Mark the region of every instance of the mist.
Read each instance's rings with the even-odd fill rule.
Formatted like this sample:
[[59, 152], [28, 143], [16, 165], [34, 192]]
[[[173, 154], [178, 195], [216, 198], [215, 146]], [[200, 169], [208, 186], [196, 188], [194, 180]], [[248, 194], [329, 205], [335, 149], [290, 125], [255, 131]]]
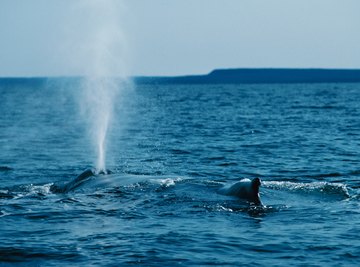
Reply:
[[64, 23], [63, 39], [59, 45], [61, 55], [68, 59], [69, 67], [83, 74], [81, 80], [79, 91], [75, 95], [79, 104], [79, 114], [86, 127], [87, 137], [90, 141], [95, 160], [94, 166], [97, 171], [106, 171], [107, 153], [107, 148], [109, 144], [109, 132], [114, 122], [114, 105], [121, 105], [120, 92], [126, 90], [127, 76], [126, 61], [127, 49], [125, 37], [122, 31], [121, 16], [124, 6], [120, 1], [106, 0], [86, 0], [74, 2]]

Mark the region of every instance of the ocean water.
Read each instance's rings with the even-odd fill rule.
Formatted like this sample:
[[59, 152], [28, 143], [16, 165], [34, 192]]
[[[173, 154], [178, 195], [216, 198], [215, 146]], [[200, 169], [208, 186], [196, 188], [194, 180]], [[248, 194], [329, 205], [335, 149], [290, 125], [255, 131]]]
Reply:
[[[69, 182], [96, 162], [87, 125], [78, 113], [81, 101], [79, 83], [71, 79], [30, 79], [17, 81], [0, 80], [0, 266], [16, 265], [25, 266], [124, 266], [128, 265], [157, 266], [358, 266], [360, 257], [360, 84], [183, 85], [136, 85], [123, 88], [115, 101], [114, 114], [107, 142], [107, 167], [113, 173], [91, 177], [69, 192], [57, 193], [51, 190], [52, 186]], [[260, 177], [263, 181], [260, 191], [263, 207], [250, 206], [245, 200], [219, 194], [219, 189], [242, 179]]]

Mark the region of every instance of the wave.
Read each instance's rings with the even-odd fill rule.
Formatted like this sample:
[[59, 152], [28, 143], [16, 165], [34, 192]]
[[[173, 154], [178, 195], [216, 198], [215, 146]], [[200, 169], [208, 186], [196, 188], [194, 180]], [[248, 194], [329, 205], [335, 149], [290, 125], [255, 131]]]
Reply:
[[[38, 265], [37, 261], [44, 261], [45, 259], [62, 260], [60, 261], [67, 260], [71, 260], [75, 259], [81, 255], [77, 252], [73, 252], [73, 250], [67, 248], [60, 250], [55, 250], [51, 248], [47, 249], [47, 248], [43, 246], [39, 247], [30, 247], [22, 246], [24, 247], [6, 246], [1, 245], [0, 250], [0, 262], [5, 263], [17, 264], [25, 262], [28, 263], [25, 265]], [[22, 264], [19, 265], [23, 266]]]
[[47, 195], [51, 194], [51, 187], [54, 183], [47, 183], [49, 184], [39, 185], [32, 185], [34, 184], [16, 186], [10, 189], [1, 189], [0, 192], [0, 199], [17, 199], [27, 197], [43, 197]]
[[5, 171], [9, 171], [14, 170], [10, 167], [6, 166], [0, 166], [0, 171], [5, 172]]
[[318, 194], [333, 195], [340, 196], [344, 198], [349, 198], [350, 196], [348, 189], [346, 185], [341, 183], [318, 182], [304, 183], [299, 182], [279, 181], [263, 181], [263, 187], [278, 190], [285, 190], [303, 193], [313, 193]]
[[295, 109], [328, 109], [343, 110], [347, 108], [344, 106], [327, 105], [318, 105], [320, 106], [312, 105], [296, 105], [298, 106], [293, 106], [290, 108]]
[[303, 177], [308, 178], [329, 178], [334, 177], [351, 176], [356, 176], [360, 174], [360, 170], [352, 170], [354, 171], [344, 172], [337, 172], [325, 173], [319, 174], [307, 175], [303, 175]]
[[326, 173], [320, 174], [308, 175], [304, 175], [305, 178], [323, 178], [340, 177], [345, 175], [347, 174], [343, 174], [338, 172], [335, 172], [331, 173]]
[[183, 178], [177, 177], [175, 178], [163, 178], [157, 179], [153, 178], [149, 180], [151, 183], [161, 185], [159, 186], [166, 187], [175, 186], [176, 183], [184, 180]]

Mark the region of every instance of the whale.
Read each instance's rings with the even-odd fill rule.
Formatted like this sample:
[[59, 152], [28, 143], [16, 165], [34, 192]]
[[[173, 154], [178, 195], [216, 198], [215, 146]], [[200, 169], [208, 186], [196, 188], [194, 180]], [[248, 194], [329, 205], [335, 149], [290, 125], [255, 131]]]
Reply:
[[70, 182], [63, 184], [55, 184], [51, 185], [50, 190], [55, 193], [66, 193], [71, 191], [77, 188], [84, 183], [89, 180], [96, 176], [101, 175], [105, 175], [113, 173], [109, 170], [101, 170], [99, 171], [95, 169], [87, 169]]
[[236, 184], [227, 185], [219, 189], [219, 193], [225, 195], [230, 196], [234, 196], [246, 201], [257, 206], [262, 206], [262, 202], [261, 201], [259, 192], [259, 188], [261, 184], [261, 179], [259, 178], [254, 178], [253, 180], [247, 179], [243, 179], [238, 182], [234, 183]]

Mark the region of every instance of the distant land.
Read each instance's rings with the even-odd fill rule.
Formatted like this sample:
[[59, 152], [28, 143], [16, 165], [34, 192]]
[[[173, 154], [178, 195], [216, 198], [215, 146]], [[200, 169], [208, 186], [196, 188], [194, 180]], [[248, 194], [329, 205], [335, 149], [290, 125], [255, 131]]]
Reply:
[[278, 83], [347, 83], [360, 82], [360, 69], [301, 69], [279, 68], [238, 68], [236, 69], [218, 69], [214, 70], [208, 74], [204, 75], [172, 76], [173, 77], [159, 76], [152, 77], [148, 76], [141, 76], [133, 77], [135, 83], [140, 84], [218, 84], [222, 83], [245, 84]]
[[[234, 69], [215, 69], [208, 74], [200, 75], [170, 76], [133, 76], [129, 78], [136, 84], [222, 84], [254, 84], [289, 83], [356, 83], [360, 82], [360, 69], [303, 69], [281, 68], [238, 68]], [[68, 82], [81, 80], [81, 76], [65, 77], [63, 77], [8, 77], [0, 78], [0, 84], [3, 86], [17, 84], [28, 85], [32, 85], [44, 83], [50, 80], [59, 80]]]

